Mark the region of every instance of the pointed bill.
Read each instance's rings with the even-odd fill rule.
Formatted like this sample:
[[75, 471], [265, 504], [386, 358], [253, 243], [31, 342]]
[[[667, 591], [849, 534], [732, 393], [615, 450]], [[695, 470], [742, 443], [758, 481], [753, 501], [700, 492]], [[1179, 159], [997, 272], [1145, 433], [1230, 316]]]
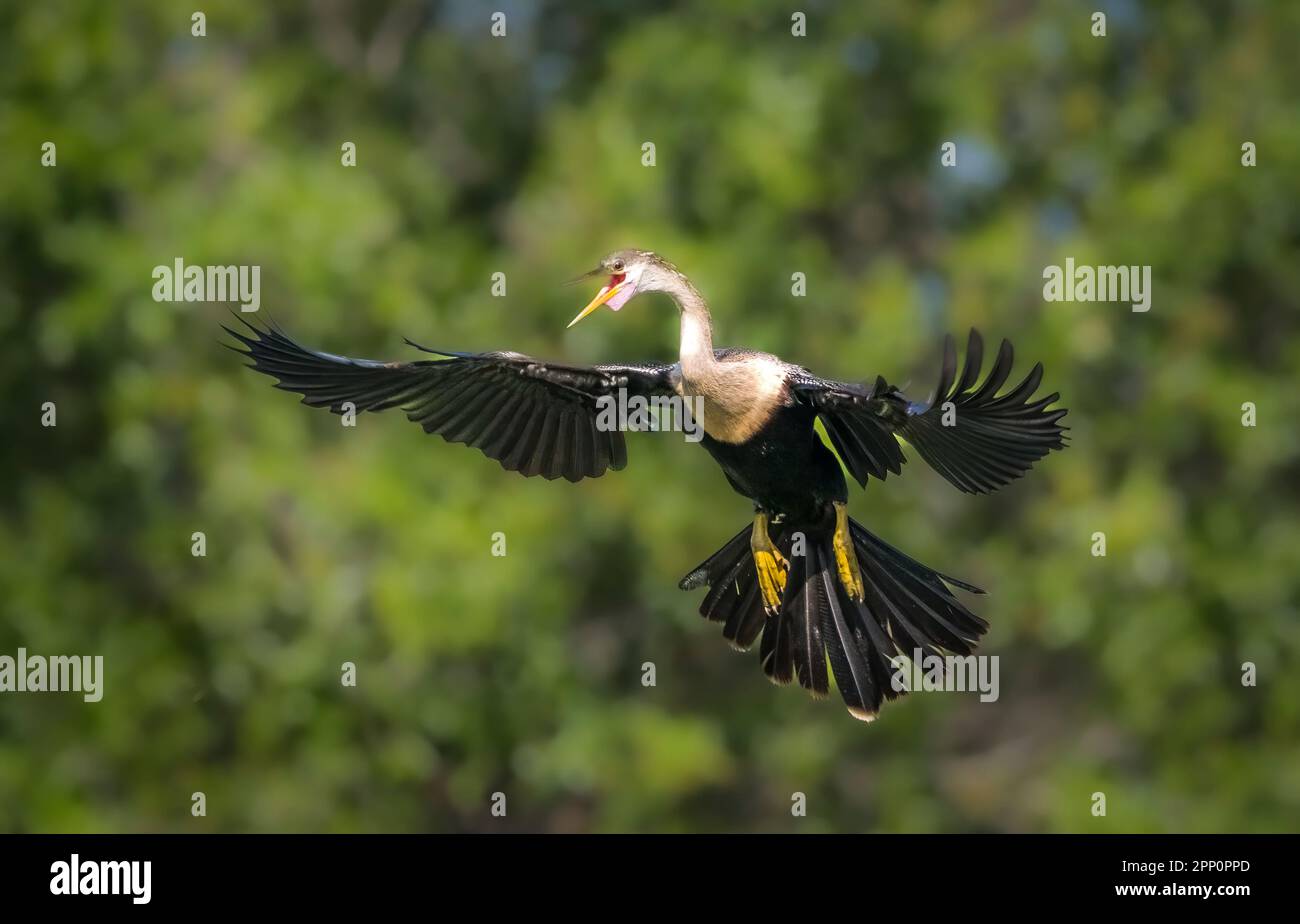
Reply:
[[625, 279], [611, 285], [603, 286], [592, 301], [580, 311], [577, 316], [566, 327], [571, 328], [598, 308], [606, 303], [621, 291], [627, 283]]

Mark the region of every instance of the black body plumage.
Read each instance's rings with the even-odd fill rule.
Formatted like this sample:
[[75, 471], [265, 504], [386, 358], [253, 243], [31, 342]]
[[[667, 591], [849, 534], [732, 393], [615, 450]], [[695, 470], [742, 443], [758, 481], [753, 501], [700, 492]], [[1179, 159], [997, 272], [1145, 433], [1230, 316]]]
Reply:
[[732, 487], [740, 494], [751, 499], [761, 509], [800, 522], [818, 521], [832, 502], [847, 502], [847, 485], [840, 463], [815, 432], [815, 410], [805, 405], [792, 404], [778, 408], [765, 426], [748, 441], [738, 444], [724, 443], [705, 434], [702, 443], [722, 469]]

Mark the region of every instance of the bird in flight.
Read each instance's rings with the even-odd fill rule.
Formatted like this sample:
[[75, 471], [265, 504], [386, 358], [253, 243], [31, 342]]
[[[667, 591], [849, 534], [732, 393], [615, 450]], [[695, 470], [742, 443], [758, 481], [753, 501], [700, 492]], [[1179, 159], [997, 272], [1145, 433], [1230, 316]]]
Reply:
[[[682, 272], [651, 251], [623, 250], [608, 254], [587, 276], [608, 279], [569, 327], [603, 306], [617, 312], [640, 293], [669, 294], [680, 312], [680, 351], [676, 363], [582, 366], [544, 361], [512, 352], [444, 352], [407, 344], [437, 358], [392, 363], [350, 358], [304, 348], [276, 325], [227, 331], [241, 343], [234, 349], [308, 405], [337, 412], [400, 409], [427, 432], [476, 448], [511, 472], [575, 482], [626, 466], [624, 432], [602, 423], [602, 408], [614, 397], [685, 398], [700, 411], [701, 439], [734, 490], [753, 502], [754, 520], [679, 582], [684, 591], [708, 586], [700, 611], [741, 651], [760, 641], [761, 668], [775, 684], [797, 681], [815, 696], [827, 696], [833, 680], [852, 716], [873, 720], [884, 702], [905, 692], [893, 681], [897, 657], [969, 655], [989, 625], [954, 595], [953, 588], [981, 594], [983, 590], [934, 570], [893, 548], [847, 515], [847, 472], [859, 485], [899, 473], [905, 461], [899, 437], [947, 480], [965, 493], [990, 493], [1024, 474], [1038, 460], [1064, 443], [1056, 392], [1035, 399], [1043, 373], [1038, 363], [1018, 385], [1006, 390], [1014, 353], [1005, 339], [981, 383], [983, 339], [972, 329], [959, 375], [952, 337], [946, 339], [938, 385], [929, 401], [915, 401], [878, 376], [872, 385], [828, 380], [765, 352], [715, 347], [707, 302]], [[820, 419], [830, 447], [814, 427]]]

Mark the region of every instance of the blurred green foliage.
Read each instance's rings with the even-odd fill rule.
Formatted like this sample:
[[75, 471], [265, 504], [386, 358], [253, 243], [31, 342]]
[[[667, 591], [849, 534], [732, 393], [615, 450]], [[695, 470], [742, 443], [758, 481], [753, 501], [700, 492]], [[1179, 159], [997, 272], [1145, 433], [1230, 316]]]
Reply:
[[[1300, 816], [1300, 519], [1300, 389], [1300, 120], [1297, 115], [1299, 5], [1289, 3], [807, 4], [807, 38], [790, 35], [791, 3], [205, 3], [207, 37], [191, 37], [189, 7], [54, 1], [0, 7], [0, 361], [5, 451], [0, 456], [0, 653], [103, 653], [108, 674], [102, 703], [59, 694], [0, 696], [0, 831], [534, 830], [1069, 831], [1289, 830]], [[973, 326], [1015, 340], [1022, 370], [1039, 358], [1070, 411], [1073, 445], [994, 498], [964, 497], [919, 463], [852, 500], [853, 515], [920, 560], [990, 589], [976, 608], [993, 623], [983, 652], [1001, 656], [1001, 700], [921, 695], [889, 707], [874, 726], [763, 679], [755, 655], [735, 655], [674, 582], [750, 517], [705, 453], [668, 434], [630, 436], [629, 470], [579, 485], [523, 479], [390, 415], [365, 415], [354, 430], [271, 389], [218, 344], [225, 305], [154, 303], [151, 268], [172, 262], [261, 265], [263, 309], [312, 346], [361, 356], [410, 357], [401, 336], [452, 349], [509, 349], [586, 362], [674, 357], [676, 314], [658, 295], [564, 331], [589, 292], [557, 285], [619, 245], [657, 249], [684, 269], [711, 300], [720, 343], [767, 349], [829, 376], [933, 384], [941, 335]], [[1065, 260], [1152, 265], [1154, 307], [1042, 301], [1042, 268]], [[1093, 6], [1109, 13], [1107, 37], [1090, 35]], [[507, 37], [489, 36], [491, 10], [507, 11]], [[958, 142], [958, 167], [939, 167], [943, 141]], [[39, 426], [44, 401], [57, 402], [58, 427]], [[42, 142], [57, 142], [57, 168], [40, 166]], [[489, 816], [494, 791], [509, 796], [507, 818]], [[808, 298], [790, 296], [794, 271], [808, 274]], [[808, 818], [791, 818], [793, 792], [807, 793]], [[207, 558], [190, 556], [192, 532], [207, 533]], [[207, 817], [190, 817], [192, 792], [207, 793]], [[342, 142], [356, 142], [358, 166], [340, 167]], [[356, 662], [358, 686], [340, 686], [342, 662]], [[507, 533], [508, 556], [489, 555], [495, 531]], [[1258, 665], [1258, 686], [1242, 687], [1242, 662]], [[640, 686], [643, 662], [657, 664], [657, 687]], [[507, 274], [507, 297], [489, 296], [495, 271]], [[1258, 405], [1259, 426], [1240, 425], [1245, 401]], [[1258, 145], [1258, 167], [1240, 165], [1246, 140]], [[1107, 557], [1090, 554], [1093, 532], [1107, 533]], [[657, 166], [641, 166], [642, 142], [656, 143]], [[1107, 817], [1090, 814], [1095, 791], [1107, 793]]]

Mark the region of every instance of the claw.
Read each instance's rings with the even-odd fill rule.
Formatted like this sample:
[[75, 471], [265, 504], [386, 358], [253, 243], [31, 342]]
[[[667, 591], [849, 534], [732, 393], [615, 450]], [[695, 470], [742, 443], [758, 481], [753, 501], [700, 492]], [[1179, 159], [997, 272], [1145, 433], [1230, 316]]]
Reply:
[[865, 591], [859, 564], [848, 526], [847, 506], [836, 502], [835, 506], [836, 524], [832, 542], [839, 580], [852, 600], [863, 602], [865, 595]]
[[768, 519], [766, 513], [758, 512], [755, 517], [751, 541], [751, 549], [755, 564], [761, 594], [766, 613], [774, 615], [780, 612], [783, 593], [786, 585], [789, 563], [771, 541], [767, 531]]

